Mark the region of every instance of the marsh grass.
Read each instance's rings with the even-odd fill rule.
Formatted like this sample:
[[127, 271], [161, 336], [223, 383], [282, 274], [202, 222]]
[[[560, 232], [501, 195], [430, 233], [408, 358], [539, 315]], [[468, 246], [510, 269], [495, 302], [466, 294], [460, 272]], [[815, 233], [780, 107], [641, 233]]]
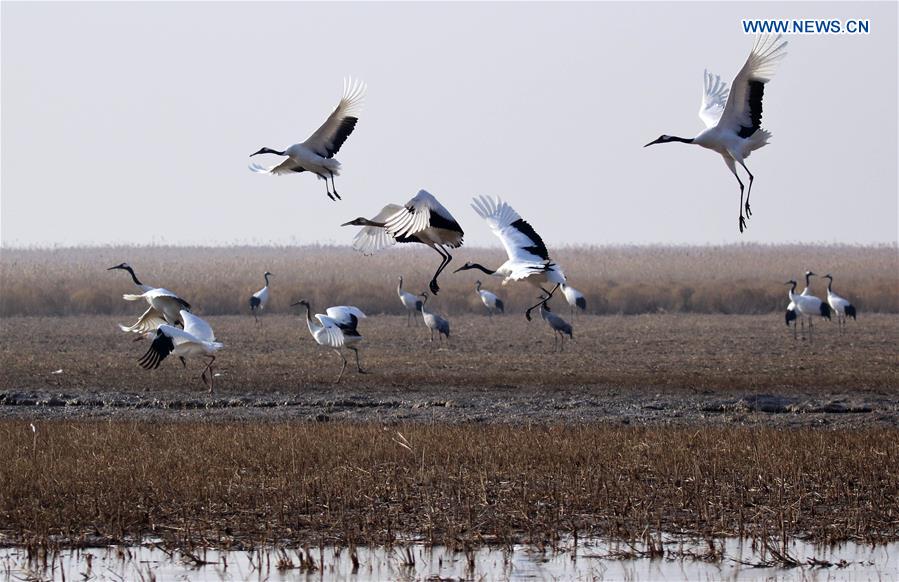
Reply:
[[725, 428], [644, 428], [610, 425], [525, 427], [425, 424], [46, 422], [37, 426], [37, 448], [32, 450], [32, 433], [26, 421], [1, 421], [0, 426], [0, 522], [7, 543], [81, 545], [157, 537], [178, 546], [250, 547], [275, 543], [301, 546], [387, 544], [412, 537], [453, 547], [526, 542], [551, 545], [562, 536], [599, 536], [645, 543], [651, 530], [708, 537], [739, 536], [781, 540], [797, 535], [819, 542], [895, 540], [899, 535], [899, 436], [895, 429], [865, 429], [850, 431]]
[[[395, 293], [397, 276], [405, 275], [407, 291], [422, 292], [438, 263], [436, 254], [427, 249], [393, 248], [367, 258], [346, 247], [107, 247], [59, 249], [4, 249], [0, 255], [0, 316], [27, 315], [121, 314], [137, 312], [139, 307], [121, 300], [121, 293], [132, 293], [134, 288], [126, 272], [105, 270], [123, 261], [131, 263], [145, 283], [167, 287], [189, 300], [199, 313], [208, 315], [246, 313], [249, 296], [263, 285], [262, 272], [273, 271], [270, 311], [286, 313], [291, 303], [305, 297], [317, 305], [355, 304], [370, 312], [397, 314], [403, 312]], [[589, 312], [600, 314], [671, 312], [758, 314], [781, 310], [787, 305], [784, 281], [800, 277], [806, 269], [836, 276], [835, 288], [855, 303], [860, 312], [899, 312], [899, 258], [895, 245], [873, 246], [815, 245], [735, 245], [700, 247], [561, 247], [553, 252], [574, 286], [586, 294]], [[475, 271], [451, 273], [467, 259], [496, 267], [506, 258], [500, 249], [461, 248], [455, 254], [455, 260], [441, 278], [440, 309], [452, 315], [482, 308], [473, 288], [477, 278], [504, 297], [508, 305], [523, 309], [535, 300], [533, 289], [523, 285], [500, 286], [500, 282]], [[814, 284], [815, 293], [824, 294], [825, 284], [819, 279]]]

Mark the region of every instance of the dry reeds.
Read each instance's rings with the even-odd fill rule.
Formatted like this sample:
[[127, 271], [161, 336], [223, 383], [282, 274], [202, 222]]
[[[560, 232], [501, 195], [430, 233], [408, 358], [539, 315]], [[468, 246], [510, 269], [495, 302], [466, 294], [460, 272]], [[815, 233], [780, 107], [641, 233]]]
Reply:
[[[250, 294], [263, 286], [262, 272], [273, 271], [271, 312], [288, 312], [290, 303], [305, 297], [317, 305], [356, 304], [373, 313], [402, 313], [395, 291], [397, 276], [405, 275], [407, 291], [421, 292], [439, 262], [436, 254], [426, 249], [394, 248], [371, 257], [361, 256], [348, 247], [107, 247], [46, 250], [4, 249], [0, 258], [0, 316], [29, 315], [120, 314], [136, 312], [135, 306], [121, 301], [121, 293], [134, 291], [127, 273], [105, 269], [124, 260], [132, 264], [144, 282], [172, 289], [193, 303], [204, 315], [245, 313]], [[564, 247], [553, 251], [574, 286], [586, 294], [589, 312], [600, 314], [670, 312], [755, 314], [781, 310], [786, 306], [784, 280], [798, 278], [807, 269], [834, 273], [836, 290], [853, 301], [861, 312], [899, 312], [899, 257], [895, 246], [791, 245], [738, 245], [717, 247]], [[455, 260], [441, 278], [441, 310], [451, 314], [481, 309], [473, 288], [478, 272], [451, 273], [467, 259], [496, 266], [506, 259], [500, 249], [464, 248], [455, 252]], [[484, 286], [502, 293], [508, 304], [524, 308], [537, 300], [530, 286], [514, 285], [500, 289], [499, 280], [487, 278]], [[815, 293], [824, 294], [824, 283], [816, 280]]]
[[804, 536], [820, 541], [896, 539], [899, 535], [899, 433], [894, 429], [865, 429], [849, 431], [728, 428], [639, 428], [602, 425], [545, 427], [276, 423], [43, 422], [35, 455], [31, 451], [32, 434], [26, 421], [0, 421], [0, 527], [10, 540], [35, 543], [51, 539], [74, 545], [156, 536], [188, 548], [193, 543], [245, 547], [276, 541], [299, 547], [322, 540], [343, 545], [390, 543], [412, 534], [428, 543], [469, 546], [484, 543], [506, 544], [518, 540], [549, 544], [562, 535], [603, 536], [645, 543], [646, 530], [690, 533], [701, 536], [743, 535], [762, 539]]

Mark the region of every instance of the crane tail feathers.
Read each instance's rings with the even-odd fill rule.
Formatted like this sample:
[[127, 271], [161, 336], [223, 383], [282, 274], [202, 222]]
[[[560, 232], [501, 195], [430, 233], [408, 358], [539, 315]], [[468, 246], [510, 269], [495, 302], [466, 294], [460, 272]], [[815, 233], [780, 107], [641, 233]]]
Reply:
[[854, 306], [850, 304], [845, 307], [845, 316], [848, 317], [852, 317], [854, 321], [855, 319], [856, 321], [856, 310]]

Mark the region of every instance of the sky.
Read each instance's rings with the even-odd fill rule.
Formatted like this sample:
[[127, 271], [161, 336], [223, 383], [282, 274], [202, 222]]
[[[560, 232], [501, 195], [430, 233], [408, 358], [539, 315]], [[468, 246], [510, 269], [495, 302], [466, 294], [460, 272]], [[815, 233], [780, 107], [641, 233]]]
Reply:
[[[423, 187], [439, 198], [463, 226], [467, 245], [494, 246], [498, 243], [469, 205], [475, 194], [501, 196], [534, 226], [548, 244], [717, 244], [743, 242], [891, 243], [897, 239], [897, 3], [391, 3], [1, 3], [0, 34], [0, 240], [5, 247], [98, 244], [349, 244], [356, 229], [338, 225], [358, 216], [374, 216], [385, 203], [403, 203]], [[740, 29], [743, 18], [868, 18], [870, 35], [789, 35], [788, 54], [765, 90], [763, 126], [774, 134], [770, 144], [746, 160], [756, 177], [752, 195], [753, 216], [745, 233], [737, 232], [739, 187], [718, 154], [685, 143], [641, 147], [663, 134], [691, 137], [705, 128], [697, 116], [705, 67], [730, 81], [747, 58], [753, 39]], [[307, 138], [335, 107], [346, 75], [360, 77], [369, 87], [358, 125], [337, 156], [344, 168], [336, 183], [343, 201], [328, 200], [322, 183], [309, 174], [277, 177], [250, 173], [248, 156], [264, 145], [279, 150]]]

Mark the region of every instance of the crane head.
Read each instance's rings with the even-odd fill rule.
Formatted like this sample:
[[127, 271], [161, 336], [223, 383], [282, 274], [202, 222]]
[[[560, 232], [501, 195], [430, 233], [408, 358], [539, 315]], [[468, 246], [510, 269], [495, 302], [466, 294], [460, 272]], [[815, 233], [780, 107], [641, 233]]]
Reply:
[[798, 283], [794, 280], [792, 280], [785, 282], [784, 285], [795, 285]]
[[305, 299], [303, 299], [295, 303], [291, 304], [291, 307], [296, 306], [302, 305], [308, 308], [310, 307], [310, 306], [309, 302]]
[[267, 271], [264, 274], [264, 276], [273, 276], [273, 274], [271, 272]]
[[806, 271], [805, 276], [808, 277], [813, 276], [817, 276], [814, 272], [810, 271]]
[[472, 262], [466, 262], [466, 263], [454, 271], [454, 273], [457, 273], [464, 270], [468, 270], [476, 267], [474, 265]]
[[285, 152], [279, 152], [270, 148], [266, 147], [262, 147], [262, 148], [254, 153], [250, 154], [249, 158], [256, 155], [268, 153], [272, 154], [281, 155], [285, 155]]
[[340, 225], [343, 226], [368, 226], [370, 222], [369, 220], [363, 217], [357, 217], [357, 218]]
[[109, 268], [106, 270], [111, 270], [120, 269], [127, 270], [131, 268], [127, 263], [124, 262], [120, 264]]
[[822, 278], [828, 278], [826, 279], [832, 280], [833, 278], [831, 274], [827, 274]]
[[667, 143], [671, 141], [672, 141], [671, 136], [665, 135], [664, 134], [655, 140], [643, 146], [644, 147], [648, 147], [648, 146], [660, 143]]

